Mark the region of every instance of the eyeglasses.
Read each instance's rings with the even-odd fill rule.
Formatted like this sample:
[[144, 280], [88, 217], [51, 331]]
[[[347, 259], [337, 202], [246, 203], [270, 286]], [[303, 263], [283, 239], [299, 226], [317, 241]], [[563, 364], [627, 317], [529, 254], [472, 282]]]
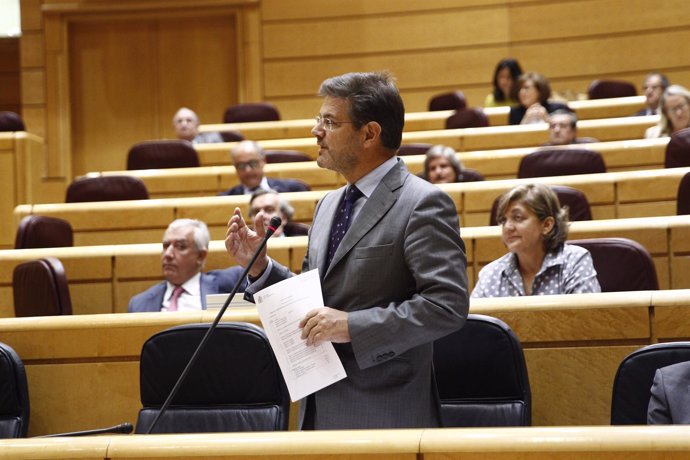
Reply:
[[670, 113], [675, 113], [684, 112], [689, 107], [687, 103], [683, 103], [674, 107], [669, 107], [668, 109]]
[[237, 170], [246, 171], [244, 170], [251, 169], [255, 169], [259, 166], [260, 162], [260, 160], [251, 160], [247, 162], [239, 162], [234, 164]]
[[316, 127], [322, 126], [328, 131], [332, 131], [338, 127], [342, 124], [349, 123], [354, 123], [351, 121], [336, 121], [329, 118], [324, 118], [319, 115], [315, 117]]

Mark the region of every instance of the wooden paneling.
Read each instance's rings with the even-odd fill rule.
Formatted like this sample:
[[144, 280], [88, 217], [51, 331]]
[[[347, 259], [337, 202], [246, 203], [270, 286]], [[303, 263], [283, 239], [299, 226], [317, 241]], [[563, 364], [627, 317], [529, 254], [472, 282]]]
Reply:
[[[236, 40], [235, 14], [226, 12], [213, 16], [157, 18], [153, 19], [74, 22], [70, 28], [70, 63], [72, 107], [73, 174], [83, 174], [96, 166], [100, 169], [122, 169], [126, 163], [126, 154], [133, 144], [142, 140], [174, 137], [171, 120], [174, 113], [180, 106], [188, 106], [198, 111], [201, 118], [209, 121], [220, 120], [225, 106], [237, 99]], [[201, 67], [209, 70], [200, 73]]]

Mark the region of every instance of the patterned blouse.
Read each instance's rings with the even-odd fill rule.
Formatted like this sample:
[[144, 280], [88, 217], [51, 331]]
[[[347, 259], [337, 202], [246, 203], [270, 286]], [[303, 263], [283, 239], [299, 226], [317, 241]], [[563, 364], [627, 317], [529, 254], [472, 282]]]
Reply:
[[[601, 290], [589, 251], [579, 246], [564, 244], [555, 252], [547, 253], [540, 270], [534, 278], [532, 289], [532, 295], [542, 295], [601, 292]], [[471, 294], [472, 298], [526, 296], [522, 278], [517, 265], [517, 258], [515, 254], [509, 253], [483, 267], [479, 274], [479, 279]]]

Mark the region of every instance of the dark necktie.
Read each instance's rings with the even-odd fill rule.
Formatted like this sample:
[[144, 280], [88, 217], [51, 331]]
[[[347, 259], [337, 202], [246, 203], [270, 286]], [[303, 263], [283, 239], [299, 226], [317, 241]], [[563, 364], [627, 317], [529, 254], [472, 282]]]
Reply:
[[326, 268], [330, 265], [332, 259], [341, 241], [349, 228], [353, 209], [355, 202], [364, 194], [354, 185], [350, 185], [346, 191], [343, 199], [340, 204], [335, 216], [331, 230], [329, 247]]

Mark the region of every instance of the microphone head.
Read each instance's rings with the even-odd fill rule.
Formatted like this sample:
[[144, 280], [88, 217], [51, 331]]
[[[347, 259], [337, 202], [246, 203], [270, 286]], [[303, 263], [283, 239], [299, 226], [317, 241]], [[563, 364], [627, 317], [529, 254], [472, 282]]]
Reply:
[[271, 218], [267, 231], [267, 235], [272, 235], [277, 229], [281, 225], [282, 221], [280, 217], [279, 216], [275, 216]]

